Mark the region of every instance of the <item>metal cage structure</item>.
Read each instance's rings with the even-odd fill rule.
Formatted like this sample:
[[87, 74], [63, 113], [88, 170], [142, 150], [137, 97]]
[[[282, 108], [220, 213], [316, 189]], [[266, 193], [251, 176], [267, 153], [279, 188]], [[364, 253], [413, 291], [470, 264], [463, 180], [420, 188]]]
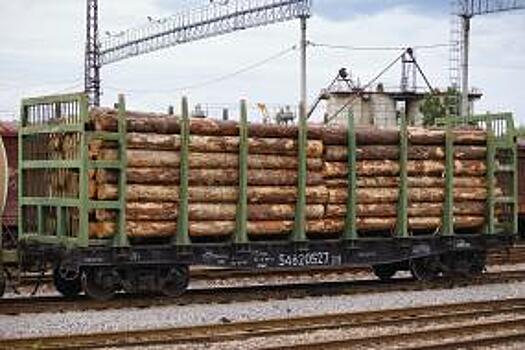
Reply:
[[[500, 232], [507, 232], [518, 233], [518, 212], [519, 208], [518, 193], [518, 156], [517, 133], [515, 129], [513, 114], [509, 113], [492, 114], [488, 113], [467, 117], [453, 117], [437, 120], [437, 125], [448, 127], [466, 125], [486, 130], [488, 134], [487, 147], [487, 189], [488, 193], [487, 206], [487, 215], [488, 221], [484, 232], [491, 235]], [[503, 192], [499, 195], [495, 193], [495, 186], [497, 182]], [[454, 151], [447, 147], [447, 154]]]
[[[125, 124], [119, 122], [119, 132], [113, 133], [88, 132], [88, 97], [84, 94], [72, 94], [26, 99], [22, 101], [19, 139], [19, 241], [43, 244], [59, 245], [67, 247], [85, 247], [108, 242], [97, 242], [89, 239], [89, 214], [92, 209], [114, 209], [120, 211], [119, 220], [123, 225], [125, 221], [124, 196], [120, 193], [118, 201], [95, 201], [90, 199], [89, 188], [90, 173], [95, 169], [104, 168], [119, 170], [121, 184], [125, 185], [125, 147]], [[121, 158], [117, 161], [91, 161], [89, 155], [89, 142], [94, 139], [118, 141]], [[125, 235], [117, 234], [113, 243], [125, 246]]]

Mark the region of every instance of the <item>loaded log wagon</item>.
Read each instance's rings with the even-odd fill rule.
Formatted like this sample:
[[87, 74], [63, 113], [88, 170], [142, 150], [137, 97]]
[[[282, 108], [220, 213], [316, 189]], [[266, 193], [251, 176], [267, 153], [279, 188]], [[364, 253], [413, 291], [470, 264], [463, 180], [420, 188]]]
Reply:
[[68, 297], [84, 291], [91, 297], [105, 299], [122, 289], [128, 292], [160, 291], [171, 297], [181, 294], [188, 285], [188, 265], [226, 266], [245, 269], [302, 268], [317, 266], [372, 266], [378, 278], [389, 279], [397, 270], [410, 270], [417, 279], [432, 279], [441, 274], [478, 274], [484, 270], [486, 249], [510, 246], [517, 232], [517, 191], [515, 134], [511, 115], [486, 115], [469, 119], [471, 126], [460, 126], [460, 121], [447, 117], [444, 127], [431, 129], [408, 127], [402, 117], [397, 129], [356, 128], [350, 113], [347, 127], [308, 125], [303, 118], [296, 126], [248, 124], [246, 102], [241, 102], [240, 122], [188, 118], [188, 101], [183, 98], [181, 117], [126, 111], [124, 97], [120, 96], [116, 109], [89, 108], [85, 94], [24, 99], [19, 134], [19, 264], [23, 270], [38, 270], [52, 265], [56, 289]]

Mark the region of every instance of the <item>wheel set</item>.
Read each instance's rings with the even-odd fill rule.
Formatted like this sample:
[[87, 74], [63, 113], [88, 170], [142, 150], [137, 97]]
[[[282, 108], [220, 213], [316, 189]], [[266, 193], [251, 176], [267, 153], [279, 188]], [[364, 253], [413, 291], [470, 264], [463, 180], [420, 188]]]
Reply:
[[[116, 293], [122, 290], [129, 293], [161, 293], [168, 297], [177, 297], [184, 293], [188, 286], [189, 282], [189, 270], [187, 266], [180, 265], [158, 268], [137, 268], [120, 271], [115, 268], [109, 267], [91, 267], [81, 271], [58, 266], [53, 270], [53, 280], [55, 288], [59, 293], [68, 298], [72, 298], [79, 295], [83, 290], [89, 298], [103, 301], [108, 300], [114, 297]], [[3, 288], [5, 279], [0, 274], [0, 292], [3, 292]]]
[[454, 278], [458, 277], [463, 278], [471, 278], [479, 275], [485, 270], [486, 258], [485, 252], [477, 251], [459, 251], [452, 252], [439, 256], [423, 257], [409, 260], [409, 270], [414, 278], [421, 281], [431, 281], [441, 276]]

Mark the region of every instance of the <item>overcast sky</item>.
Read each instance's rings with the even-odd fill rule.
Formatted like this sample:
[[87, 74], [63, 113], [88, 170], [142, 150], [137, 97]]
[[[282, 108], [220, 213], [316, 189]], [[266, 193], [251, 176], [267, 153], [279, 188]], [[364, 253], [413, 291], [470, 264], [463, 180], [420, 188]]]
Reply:
[[[119, 92], [126, 93], [128, 106], [135, 109], [164, 110], [168, 104], [178, 105], [181, 95], [187, 95], [192, 103], [210, 104], [218, 107], [235, 105], [240, 98], [247, 98], [251, 103], [264, 102], [271, 106], [281, 104], [295, 104], [298, 98], [299, 70], [298, 51], [293, 51], [264, 65], [227, 79], [217, 79], [272, 56], [295, 45], [299, 38], [299, 25], [297, 20], [262, 28], [254, 29], [190, 43], [102, 67], [103, 105], [113, 104]], [[16, 114], [20, 100], [23, 96], [79, 91], [83, 86], [83, 54], [85, 31], [85, 0], [0, 0], [0, 114], [3, 118]], [[314, 0], [313, 16], [309, 23], [309, 40], [315, 43], [354, 46], [413, 46], [448, 43], [450, 27], [448, 1], [434, 0]], [[485, 96], [477, 106], [477, 112], [494, 111], [512, 111], [525, 124], [524, 84], [525, 80], [525, 11], [474, 18], [472, 27], [471, 85], [482, 90]], [[308, 47], [308, 87], [310, 100], [330, 82], [340, 67], [347, 67], [363, 84], [399, 54], [391, 51], [370, 52]], [[115, 33], [127, 28], [147, 23], [147, 16], [159, 18], [175, 13], [184, 7], [205, 5], [207, 0], [100, 0], [101, 36], [107, 31]], [[448, 83], [448, 48], [417, 50], [418, 60], [434, 86], [445, 87]], [[400, 65], [381, 79], [386, 86], [397, 86], [400, 80]]]

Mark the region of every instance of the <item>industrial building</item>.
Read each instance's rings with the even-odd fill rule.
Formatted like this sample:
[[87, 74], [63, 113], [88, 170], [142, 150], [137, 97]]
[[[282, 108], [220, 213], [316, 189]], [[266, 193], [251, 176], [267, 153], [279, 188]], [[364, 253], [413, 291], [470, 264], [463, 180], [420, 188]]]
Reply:
[[[324, 93], [326, 101], [326, 106], [325, 121], [327, 121], [327, 117], [332, 116], [342, 109], [341, 113], [330, 121], [332, 123], [347, 124], [346, 116], [349, 110], [353, 113], [357, 125], [362, 126], [369, 126], [371, 125], [383, 128], [398, 126], [398, 118], [401, 113], [406, 113], [409, 125], [421, 126], [423, 122], [423, 115], [421, 108], [428, 93], [414, 89], [408, 90], [403, 90], [402, 88], [390, 89], [385, 89], [383, 84], [379, 83], [374, 89], [364, 91], [360, 88], [349, 88], [345, 86], [339, 85]], [[475, 102], [482, 98], [482, 93], [478, 90], [471, 90], [469, 97], [470, 106], [469, 110], [473, 111]], [[446, 95], [446, 88], [441, 92], [434, 93], [444, 102]]]

